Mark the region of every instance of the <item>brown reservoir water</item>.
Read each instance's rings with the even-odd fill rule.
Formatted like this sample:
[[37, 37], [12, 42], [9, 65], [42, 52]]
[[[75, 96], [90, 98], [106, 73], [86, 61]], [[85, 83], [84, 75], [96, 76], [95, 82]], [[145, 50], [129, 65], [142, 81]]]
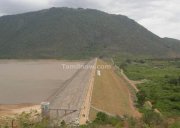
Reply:
[[63, 83], [64, 82], [70, 78], [76, 73], [78, 69], [65, 69], [63, 68], [63, 64], [70, 65], [74, 65], [83, 64], [86, 62], [72, 62], [53, 60], [28, 60], [24, 61], [18, 60], [0, 60], [0, 104], [18, 104], [27, 103], [38, 104], [42, 102], [42, 101], [46, 101]]

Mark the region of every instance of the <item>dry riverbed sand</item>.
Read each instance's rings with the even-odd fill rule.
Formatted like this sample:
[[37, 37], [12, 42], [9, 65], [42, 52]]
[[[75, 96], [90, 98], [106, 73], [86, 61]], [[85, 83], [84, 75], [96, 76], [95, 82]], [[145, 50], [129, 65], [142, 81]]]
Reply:
[[23, 112], [30, 112], [32, 110], [37, 110], [38, 112], [42, 111], [40, 109], [40, 105], [26, 104], [20, 104], [14, 105], [16, 104], [12, 105], [0, 105], [0, 116], [12, 116], [16, 114], [21, 114]]

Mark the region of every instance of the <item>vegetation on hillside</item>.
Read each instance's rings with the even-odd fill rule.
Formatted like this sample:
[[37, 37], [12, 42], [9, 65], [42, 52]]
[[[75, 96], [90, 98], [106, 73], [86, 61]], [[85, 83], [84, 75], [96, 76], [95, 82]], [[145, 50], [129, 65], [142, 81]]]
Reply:
[[[0, 17], [0, 58], [19, 58], [23, 59], [32, 58], [41, 58], [72, 59], [76, 59], [94, 57], [98, 56], [103, 57], [108, 57], [112, 55], [121, 53], [137, 55], [156, 56], [167, 56], [171, 55], [174, 57], [179, 54], [179, 49], [176, 48], [180, 46], [180, 44], [172, 42], [168, 40], [168, 43], [163, 43], [167, 41], [159, 37], [149, 31], [142, 26], [137, 23], [133, 20], [125, 16], [121, 15], [114, 15], [103, 12], [97, 10], [89, 9], [82, 9], [60, 8], [52, 8], [39, 11], [16, 15]], [[169, 45], [169, 41], [172, 45]]]

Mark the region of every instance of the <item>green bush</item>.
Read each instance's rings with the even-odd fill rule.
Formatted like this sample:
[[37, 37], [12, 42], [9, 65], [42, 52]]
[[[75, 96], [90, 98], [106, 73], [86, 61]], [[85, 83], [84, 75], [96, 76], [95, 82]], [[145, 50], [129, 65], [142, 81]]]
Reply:
[[143, 122], [149, 126], [155, 126], [160, 124], [164, 121], [163, 120], [160, 114], [155, 112], [152, 110], [146, 110], [143, 115], [142, 120], [143, 118]]
[[95, 123], [102, 124], [107, 124], [108, 122], [108, 118], [109, 118], [107, 114], [106, 116], [106, 114], [102, 112], [98, 112], [96, 116], [96, 119], [94, 121]]
[[100, 125], [111, 125], [113, 127], [120, 128], [121, 127], [123, 123], [122, 124], [122, 119], [117, 116], [115, 116], [117, 117], [109, 116], [106, 114], [102, 112], [98, 112], [96, 116], [96, 118], [93, 122], [93, 124]]
[[145, 94], [145, 92], [141, 90], [137, 93], [137, 98], [138, 100], [137, 101], [139, 106], [142, 107], [144, 105], [146, 97]]

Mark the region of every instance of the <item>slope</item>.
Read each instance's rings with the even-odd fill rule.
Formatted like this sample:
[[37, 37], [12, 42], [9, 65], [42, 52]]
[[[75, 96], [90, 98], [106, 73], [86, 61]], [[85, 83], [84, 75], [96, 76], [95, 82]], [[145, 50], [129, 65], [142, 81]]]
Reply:
[[[136, 110], [133, 104], [133, 103], [129, 89], [127, 84], [122, 77], [117, 76], [117, 74], [113, 71], [112, 67], [111, 69], [99, 69], [101, 73], [100, 72], [101, 75], [100, 76], [96, 74], [94, 83], [91, 105], [92, 103], [90, 117], [92, 120], [94, 117], [94, 110], [100, 110], [109, 113], [113, 115], [121, 115], [119, 116], [127, 115], [136, 117], [140, 117], [140, 113]], [[108, 65], [106, 63], [100, 60], [98, 60], [96, 64], [100, 66], [104, 65]]]

